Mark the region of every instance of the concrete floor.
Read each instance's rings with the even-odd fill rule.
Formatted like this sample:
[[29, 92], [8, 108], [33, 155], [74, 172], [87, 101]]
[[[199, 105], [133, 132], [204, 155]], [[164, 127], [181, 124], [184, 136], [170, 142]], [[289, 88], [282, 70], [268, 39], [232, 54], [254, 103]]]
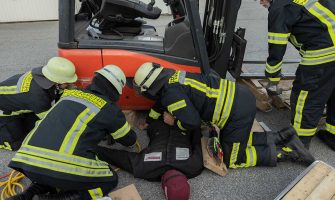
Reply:
[[[247, 169], [229, 170], [229, 174], [224, 177], [220, 177], [205, 169], [200, 176], [189, 180], [192, 189], [191, 199], [195, 200], [202, 199], [211, 199], [215, 200], [230, 199], [263, 199], [261, 200], [273, 199], [297, 176], [305, 169], [305, 167], [294, 163], [280, 163], [277, 167], [273, 168], [265, 167], [258, 167]], [[10, 24], [0, 24], [0, 81], [11, 75], [24, 72], [34, 67], [43, 66], [50, 57], [57, 55], [58, 27], [58, 22], [52, 21], [50, 22], [20, 23]], [[245, 59], [250, 59], [265, 60], [267, 56], [267, 10], [262, 8], [257, 1], [251, 0], [243, 0], [242, 6], [239, 13], [237, 27], [247, 27], [246, 38], [248, 42]], [[119, 174], [119, 183], [118, 188], [134, 183], [143, 199], [150, 200], [164, 199], [163, 192], [160, 187], [160, 183], [153, 183], [138, 179], [133, 178], [131, 174], [121, 171]], [[277, 130], [289, 124], [289, 111], [277, 111], [275, 109], [267, 113], [257, 112], [257, 120], [265, 122], [272, 130]], [[324, 161], [335, 167], [335, 161], [334, 152], [324, 145], [315, 137], [311, 146], [311, 151], [318, 160]], [[0, 150], [0, 176], [10, 170], [6, 166], [14, 153]], [[165, 16], [152, 24], [157, 24], [158, 30], [163, 32], [165, 24], [170, 20]], [[292, 46], [289, 46], [286, 55], [286, 59], [295, 59], [299, 56]], [[254, 71], [261, 72], [264, 70], [264, 66], [247, 66]], [[294, 72], [296, 68], [292, 67], [284, 66], [284, 71]], [[202, 9], [204, 1], [200, 1]]]

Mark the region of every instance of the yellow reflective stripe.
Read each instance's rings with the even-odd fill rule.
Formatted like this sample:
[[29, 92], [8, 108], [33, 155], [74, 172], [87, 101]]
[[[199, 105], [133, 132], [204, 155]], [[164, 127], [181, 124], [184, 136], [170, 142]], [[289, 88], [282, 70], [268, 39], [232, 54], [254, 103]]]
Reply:
[[317, 65], [326, 63], [330, 62], [335, 61], [335, 54], [331, 54], [333, 55], [323, 56], [325, 57], [311, 58], [307, 58], [303, 57], [300, 63], [302, 65]]
[[3, 94], [16, 94], [17, 92], [17, 86], [0, 86], [0, 95]]
[[181, 130], [186, 131], [188, 129], [186, 129], [182, 126], [180, 121], [178, 119], [177, 124], [177, 125]]
[[187, 85], [204, 93], [210, 98], [217, 98], [219, 94], [220, 91], [217, 89], [208, 87], [207, 85], [196, 80], [188, 78], [185, 78], [184, 82], [182, 83], [185, 85]]
[[67, 132], [65, 137], [63, 141], [59, 151], [62, 152], [70, 154], [70, 146], [72, 143], [76, 134], [78, 133], [79, 135], [79, 129], [85, 124], [83, 123], [90, 115], [90, 110], [91, 109], [87, 108], [79, 114], [69, 131]]
[[78, 166], [74, 164], [60, 162], [55, 160], [51, 160], [47, 158], [42, 158], [24, 154], [19, 152], [17, 152], [12, 160], [13, 161], [20, 162], [28, 165], [37, 167], [47, 169], [54, 171], [59, 172], [76, 175], [80, 176], [91, 177], [104, 177], [113, 176], [113, 174], [109, 168], [103, 169], [92, 169]]
[[272, 66], [270, 64], [266, 63], [266, 72], [271, 73], [269, 74], [274, 73], [278, 71], [281, 70], [282, 64], [283, 62], [282, 61], [280, 62], [276, 65]]
[[257, 153], [255, 148], [252, 144], [253, 140], [253, 132], [250, 132], [250, 133], [247, 146], [246, 151], [246, 167], [255, 166], [257, 162]]
[[304, 44], [299, 43], [294, 35], [290, 35], [290, 40], [292, 44], [296, 47], [300, 49], [303, 45]]
[[226, 98], [227, 94], [226, 89], [227, 91], [227, 82], [229, 81], [221, 79], [220, 81], [219, 94], [218, 98], [216, 99], [216, 103], [213, 114], [212, 122], [213, 124], [217, 124], [220, 118], [220, 115], [222, 111], [224, 104], [224, 99]]
[[95, 200], [99, 198], [103, 197], [103, 193], [101, 189], [102, 188], [95, 188], [97, 189], [88, 190], [89, 193], [92, 199], [93, 200]]
[[228, 84], [228, 89], [225, 102], [224, 109], [223, 109], [221, 117], [219, 122], [218, 125], [218, 126], [221, 130], [225, 125], [230, 115], [231, 110], [234, 100], [235, 94], [235, 90], [236, 84], [233, 82], [229, 81]]
[[333, 46], [334, 47], [323, 48], [325, 49], [311, 50], [305, 50], [307, 51], [300, 50], [301, 55], [306, 58], [315, 58], [327, 56], [331, 54], [335, 54], [335, 47]]
[[126, 122], [121, 128], [116, 131], [117, 132], [111, 133], [111, 134], [114, 139], [118, 139], [124, 136], [129, 132], [131, 128], [128, 122], [126, 120]]
[[149, 118], [150, 117], [153, 119], [158, 119], [161, 115], [161, 114], [157, 112], [153, 109], [151, 109], [149, 114]]
[[333, 134], [335, 134], [335, 126], [332, 125], [328, 123], [326, 123], [326, 127], [325, 130]]
[[9, 115], [5, 114], [3, 114], [3, 110], [1, 113], [0, 111], [0, 117], [10, 116], [14, 116], [23, 114], [27, 113], [31, 113], [34, 111], [28, 110], [18, 110], [20, 111], [15, 111], [10, 113]]
[[230, 168], [234, 168], [234, 169], [238, 167], [234, 164], [236, 163], [239, 150], [240, 143], [233, 143], [232, 151], [230, 157], [230, 161], [229, 166]]
[[306, 99], [308, 95], [308, 91], [301, 90], [298, 98], [296, 107], [295, 112], [294, 122], [293, 127], [298, 129], [301, 128], [301, 124], [303, 113], [303, 111]]
[[[93, 104], [95, 106], [99, 109], [101, 109], [107, 102], [103, 99], [93, 94], [84, 92], [79, 90], [64, 90], [64, 92], [62, 96], [62, 98], [65, 97], [72, 97], [76, 98], [81, 101], [80, 102], [84, 104], [85, 102], [82, 101], [86, 101], [86, 104], [89, 103]], [[90, 106], [85, 105], [88, 107]]]
[[333, 45], [335, 45], [335, 15], [329, 10], [325, 7], [320, 4], [319, 2], [315, 2], [308, 10], [309, 12], [317, 18], [324, 24], [327, 26], [328, 32], [333, 42]]
[[39, 118], [40, 119], [44, 118], [45, 116], [48, 112], [49, 111], [44, 111], [46, 112], [43, 112], [36, 114]]
[[171, 104], [168, 106], [167, 107], [168, 111], [172, 114], [174, 111], [178, 110], [187, 106], [186, 102], [185, 100], [181, 100], [176, 102], [172, 104]]
[[174, 83], [179, 82], [179, 78], [181, 71], [178, 70], [176, 71], [175, 72], [169, 79], [168, 83], [170, 84]]
[[0, 145], [0, 149], [4, 149], [12, 151], [11, 145], [7, 142], [4, 142], [4, 145]]
[[269, 78], [270, 81], [274, 82], [278, 82], [282, 79], [280, 78]]
[[28, 92], [29, 91], [32, 79], [33, 79], [32, 72], [30, 71], [31, 72], [27, 72], [23, 77], [22, 84], [19, 86], [18, 84], [19, 90], [19, 92], [24, 93], [24, 92]]
[[298, 128], [294, 127], [294, 128], [296, 131], [299, 137], [300, 136], [310, 136], [310, 137], [315, 135], [317, 128], [310, 129]]
[[290, 35], [290, 33], [279, 33], [269, 32], [268, 35], [268, 43], [275, 44], [286, 45], [288, 43], [288, 39]]
[[108, 163], [98, 160], [90, 159], [74, 155], [72, 155], [66, 154], [58, 151], [27, 145], [23, 145], [19, 150], [18, 152], [31, 155], [34, 156], [43, 157], [47, 159], [57, 160], [57, 161], [65, 163], [74, 163], [79, 166], [91, 168], [103, 169], [107, 169], [108, 167]]

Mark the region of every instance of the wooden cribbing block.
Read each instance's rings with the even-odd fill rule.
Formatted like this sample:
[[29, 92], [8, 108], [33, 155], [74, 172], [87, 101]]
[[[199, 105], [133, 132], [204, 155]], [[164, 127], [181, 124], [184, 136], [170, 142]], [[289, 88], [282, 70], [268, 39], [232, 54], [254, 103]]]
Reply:
[[290, 200], [333, 200], [335, 197], [335, 169], [323, 162], [318, 161], [314, 163], [301, 175], [286, 189], [287, 193], [282, 195], [282, 197], [277, 197], [277, 199]]
[[110, 196], [112, 200], [142, 200], [142, 199], [139, 194], [134, 184], [132, 184], [127, 186], [112, 192], [109, 194], [109, 198]]
[[228, 172], [227, 168], [224, 162], [222, 162], [218, 163], [215, 159], [216, 158], [211, 157], [209, 153], [207, 148], [208, 138], [202, 137], [201, 140], [202, 149], [203, 159], [203, 163], [204, 167], [208, 169], [221, 176], [225, 176]]

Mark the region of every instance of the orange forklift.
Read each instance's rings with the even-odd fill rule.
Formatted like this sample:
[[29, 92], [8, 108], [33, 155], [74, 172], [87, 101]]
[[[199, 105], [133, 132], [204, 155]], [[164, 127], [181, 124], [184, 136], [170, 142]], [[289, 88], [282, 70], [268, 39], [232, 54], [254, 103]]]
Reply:
[[198, 0], [164, 0], [165, 4], [170, 7], [172, 15], [171, 20], [165, 27], [164, 36], [159, 36], [154, 26], [146, 24], [144, 18], [156, 20], [160, 18], [161, 10], [155, 4], [154, 0], [147, 4], [137, 0], [81, 0], [81, 7], [77, 14], [75, 0], [59, 0], [59, 56], [66, 57], [74, 63], [77, 69], [79, 87], [84, 87], [89, 84], [95, 71], [108, 64], [114, 64], [122, 68], [127, 78], [127, 86], [124, 90], [119, 102], [122, 109], [141, 110], [149, 109], [154, 103], [143, 97], [136, 95], [131, 85], [135, 72], [140, 65], [146, 62], [153, 62], [158, 63], [165, 67], [181, 70], [208, 74], [215, 73], [224, 78], [228, 71], [235, 77], [240, 76], [246, 43], [244, 37], [245, 29], [240, 28], [235, 31], [236, 18], [241, 4], [241, 0], [206, 0], [203, 23], [201, 23]]

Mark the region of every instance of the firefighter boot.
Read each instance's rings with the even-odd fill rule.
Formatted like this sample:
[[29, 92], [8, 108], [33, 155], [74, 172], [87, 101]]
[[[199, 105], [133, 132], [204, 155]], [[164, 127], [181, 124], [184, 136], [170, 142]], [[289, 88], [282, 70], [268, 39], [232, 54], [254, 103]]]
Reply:
[[60, 192], [56, 194], [48, 194], [38, 195], [38, 200], [82, 200], [84, 199], [80, 196], [79, 192], [73, 191], [69, 191], [67, 192]]
[[283, 144], [290, 140], [293, 135], [296, 135], [296, 131], [291, 127], [286, 127], [288, 128], [285, 128], [277, 132], [273, 132], [272, 134], [273, 138], [273, 140], [276, 145]]
[[326, 144], [334, 151], [335, 151], [335, 134], [333, 134], [325, 130], [321, 130], [317, 132], [317, 136]]
[[52, 188], [48, 186], [42, 185], [36, 183], [32, 183], [26, 190], [19, 194], [8, 198], [8, 200], [30, 200], [35, 196], [33, 195], [42, 194], [53, 191], [53, 189]]
[[304, 163], [304, 164], [308, 165], [315, 161], [314, 157], [311, 155], [309, 151], [305, 148], [303, 143], [300, 140], [297, 135], [294, 134], [289, 141], [288, 141], [283, 145], [278, 145], [277, 148], [277, 160], [278, 162], [290, 160], [291, 161]]

